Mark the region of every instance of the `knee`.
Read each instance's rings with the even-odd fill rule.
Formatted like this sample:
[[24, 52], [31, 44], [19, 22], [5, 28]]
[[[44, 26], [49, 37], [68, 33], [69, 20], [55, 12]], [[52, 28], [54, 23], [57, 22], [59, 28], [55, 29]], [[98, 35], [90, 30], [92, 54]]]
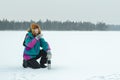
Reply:
[[46, 57], [47, 56], [47, 52], [46, 51], [42, 49], [41, 51], [40, 49], [40, 54], [43, 54], [41, 55]]

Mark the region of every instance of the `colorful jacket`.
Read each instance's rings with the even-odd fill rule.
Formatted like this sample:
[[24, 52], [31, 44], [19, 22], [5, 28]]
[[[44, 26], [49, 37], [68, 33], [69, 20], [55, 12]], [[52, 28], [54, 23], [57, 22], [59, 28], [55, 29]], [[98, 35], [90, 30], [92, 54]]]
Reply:
[[35, 38], [32, 34], [31, 32], [28, 32], [25, 38], [25, 46], [26, 44], [24, 51], [23, 58], [26, 60], [28, 60], [36, 57], [40, 52], [40, 47], [44, 50], [46, 50], [44, 51], [50, 50], [49, 44], [46, 42], [44, 38], [40, 38], [39, 40], [35, 39]]

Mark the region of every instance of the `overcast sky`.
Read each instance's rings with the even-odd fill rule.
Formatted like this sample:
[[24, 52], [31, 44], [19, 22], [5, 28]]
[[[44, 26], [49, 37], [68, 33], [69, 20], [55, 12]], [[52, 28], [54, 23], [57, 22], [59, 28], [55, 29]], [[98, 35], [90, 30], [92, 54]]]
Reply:
[[0, 19], [2, 20], [4, 18], [9, 20], [24, 21], [30, 21], [31, 19], [37, 21], [41, 19], [41, 20], [45, 20], [47, 19], [51, 20], [64, 21], [68, 20], [75, 21], [89, 21], [95, 23], [100, 22], [104, 22], [108, 24], [120, 24], [120, 0], [0, 0]]

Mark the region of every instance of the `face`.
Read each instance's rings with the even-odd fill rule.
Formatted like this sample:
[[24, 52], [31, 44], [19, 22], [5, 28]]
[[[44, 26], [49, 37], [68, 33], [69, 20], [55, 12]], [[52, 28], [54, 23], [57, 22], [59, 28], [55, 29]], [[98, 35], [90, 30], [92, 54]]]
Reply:
[[34, 28], [35, 34], [36, 34], [40, 33], [39, 32], [38, 28], [36, 28], [35, 30]]

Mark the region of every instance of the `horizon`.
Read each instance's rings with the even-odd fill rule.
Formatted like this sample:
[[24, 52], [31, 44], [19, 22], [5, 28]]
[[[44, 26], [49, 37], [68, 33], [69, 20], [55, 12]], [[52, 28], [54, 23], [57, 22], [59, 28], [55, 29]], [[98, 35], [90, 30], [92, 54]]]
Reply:
[[32, 21], [36, 23], [37, 22], [41, 21], [42, 22], [46, 22], [47, 20], [53, 22], [55, 21], [60, 22], [68, 22], [66, 21], [71, 22], [78, 22], [76, 23], [83, 22], [81, 23], [86, 22], [87, 22], [97, 25], [95, 24], [101, 23], [105, 23], [107, 25], [120, 25], [120, 24], [108, 24], [104, 22], [96, 22], [96, 23], [88, 21], [76, 21], [68, 20], [64, 21], [54, 20], [47, 19], [45, 20], [41, 20], [41, 19], [37, 21], [31, 20], [33, 19], [29, 20], [18, 21], [20, 20], [16, 21], [18, 20], [12, 20], [4, 19], [0, 19], [0, 21], [2, 21], [6, 20], [10, 22], [12, 21], [17, 22], [31, 22]]

